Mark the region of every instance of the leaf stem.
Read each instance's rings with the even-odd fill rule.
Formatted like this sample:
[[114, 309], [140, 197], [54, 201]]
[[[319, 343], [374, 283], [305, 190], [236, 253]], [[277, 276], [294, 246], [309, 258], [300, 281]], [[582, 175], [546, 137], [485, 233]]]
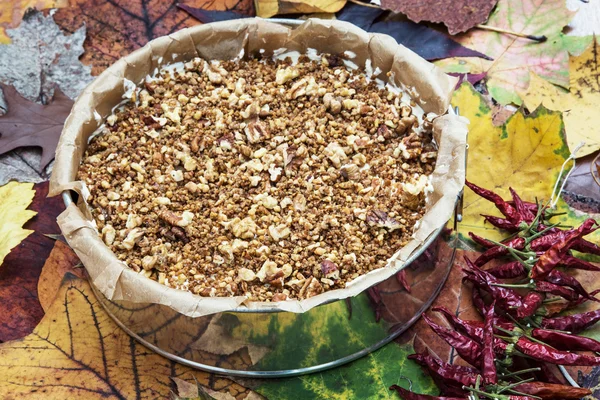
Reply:
[[522, 33], [512, 31], [487, 25], [480, 24], [475, 26], [475, 27], [480, 29], [502, 33], [524, 38], [535, 41], [541, 43], [546, 41], [547, 37], [544, 35], [530, 35]]

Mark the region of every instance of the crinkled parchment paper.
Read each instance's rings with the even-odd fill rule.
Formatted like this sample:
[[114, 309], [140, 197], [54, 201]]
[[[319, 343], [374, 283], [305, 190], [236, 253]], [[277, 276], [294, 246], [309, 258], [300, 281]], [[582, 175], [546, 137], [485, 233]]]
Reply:
[[243, 304], [251, 309], [272, 308], [294, 312], [302, 312], [330, 300], [355, 296], [369, 287], [388, 278], [402, 268], [410, 255], [438, 228], [445, 224], [452, 215], [456, 199], [464, 183], [465, 171], [466, 119], [447, 114], [434, 121], [434, 134], [439, 145], [438, 161], [432, 178], [433, 192], [427, 197], [427, 211], [414, 234], [414, 239], [391, 258], [387, 267], [372, 271], [354, 280], [344, 289], [332, 290], [305, 300], [291, 300], [275, 303], [247, 302], [245, 297], [202, 297], [186, 291], [169, 288], [143, 276], [126, 267], [102, 241], [92, 221], [86, 201], [89, 193], [84, 183], [76, 180], [76, 174], [89, 138], [122, 99], [125, 89], [124, 78], [139, 84], [157, 68], [172, 63], [189, 60], [197, 56], [207, 59], [232, 59], [242, 54], [257, 54], [263, 49], [266, 57], [272, 56], [274, 50], [283, 48], [305, 54], [310, 47], [324, 53], [339, 54], [357, 54], [351, 61], [362, 67], [370, 59], [374, 71], [381, 70], [380, 78], [387, 81], [386, 73], [391, 72], [390, 78], [397, 86], [409, 88], [417, 101], [425, 111], [442, 115], [448, 110], [451, 94], [456, 81], [386, 35], [368, 33], [348, 23], [337, 21], [311, 20], [294, 29], [259, 19], [246, 19], [195, 26], [155, 40], [112, 65], [84, 90], [77, 100], [65, 124], [57, 150], [55, 164], [50, 183], [50, 196], [58, 195], [64, 190], [73, 190], [79, 193], [79, 204], [70, 204], [57, 220], [65, 237], [82, 261], [97, 288], [109, 299], [162, 304], [188, 316], [201, 316], [232, 309]]

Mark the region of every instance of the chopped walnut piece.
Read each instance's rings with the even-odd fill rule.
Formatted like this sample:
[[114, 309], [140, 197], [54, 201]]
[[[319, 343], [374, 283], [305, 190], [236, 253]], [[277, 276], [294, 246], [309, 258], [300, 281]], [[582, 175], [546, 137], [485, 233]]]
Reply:
[[359, 276], [387, 265], [389, 257], [411, 240], [412, 229], [424, 214], [426, 194], [431, 190], [428, 177], [434, 170], [438, 148], [432, 137], [434, 114], [428, 115], [396, 88], [382, 87], [360, 69], [347, 69], [341, 56], [325, 54], [316, 62], [303, 55], [297, 60], [263, 60], [259, 58], [207, 62], [199, 58], [184, 63], [184, 71], [160, 71], [152, 82], [145, 82], [137, 102], [131, 101], [107, 117], [107, 128], [90, 140], [77, 176], [90, 188], [89, 204], [104, 243], [131, 269], [166, 285], [204, 296], [246, 296], [253, 301], [278, 301], [307, 298], [322, 292], [342, 288]]

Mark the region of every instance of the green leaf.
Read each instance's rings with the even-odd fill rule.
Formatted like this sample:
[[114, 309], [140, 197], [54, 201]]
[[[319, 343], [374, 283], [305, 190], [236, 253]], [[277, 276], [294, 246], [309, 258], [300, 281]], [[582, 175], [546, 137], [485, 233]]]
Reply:
[[266, 380], [255, 391], [270, 399], [337, 399], [341, 400], [352, 399], [398, 399], [397, 394], [388, 389], [393, 383], [408, 389], [411, 381], [413, 392], [437, 395], [439, 392], [432, 379], [422, 371], [420, 367], [406, 356], [414, 353], [412, 343], [407, 343], [401, 346], [393, 342], [371, 354], [344, 366], [323, 372], [305, 376], [279, 380]]

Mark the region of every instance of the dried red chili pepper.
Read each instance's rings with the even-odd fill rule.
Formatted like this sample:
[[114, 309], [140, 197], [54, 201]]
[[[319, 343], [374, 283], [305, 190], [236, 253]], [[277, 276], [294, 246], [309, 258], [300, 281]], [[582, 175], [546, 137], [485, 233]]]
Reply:
[[463, 400], [467, 397], [457, 397], [435, 396], [427, 395], [423, 394], [419, 394], [412, 392], [397, 385], [393, 385], [388, 389], [394, 390], [405, 400]]
[[579, 239], [582, 236], [592, 232], [596, 229], [597, 222], [593, 219], [589, 218], [576, 229], [565, 235], [564, 239], [554, 244], [540, 256], [531, 271], [531, 276], [535, 279], [543, 279], [558, 265], [575, 240]]
[[522, 319], [528, 317], [533, 316], [537, 310], [543, 303], [545, 297], [543, 294], [533, 291], [529, 291], [526, 295], [523, 300], [523, 305], [517, 309], [516, 314], [518, 319]]
[[481, 293], [478, 287], [473, 287], [472, 290], [471, 296], [474, 308], [482, 315], [484, 314], [485, 304]]
[[500, 282], [495, 277], [477, 267], [465, 256], [466, 265], [471, 269], [462, 269], [467, 274], [466, 278], [472, 281], [475, 285], [488, 291], [499, 307], [506, 311], [513, 309], [517, 309], [522, 306], [522, 296], [513, 290], [495, 285]]
[[567, 255], [563, 256], [560, 261], [560, 265], [568, 268], [584, 270], [593, 271], [600, 271], [600, 267], [588, 262], [567, 254]]
[[408, 358], [413, 360], [423, 367], [426, 368], [432, 377], [436, 377], [446, 385], [453, 386], [462, 390], [462, 386], [468, 386], [473, 385], [476, 383], [479, 373], [477, 369], [463, 366], [449, 364], [429, 354], [420, 353], [409, 355]]
[[401, 284], [404, 289], [409, 293], [411, 293], [411, 287], [407, 279], [406, 273], [406, 269], [402, 269], [402, 270], [395, 274], [397, 282]]
[[455, 316], [451, 311], [446, 308], [442, 306], [437, 306], [432, 308], [432, 311], [441, 313], [450, 324], [456, 329], [464, 333], [473, 339], [481, 342], [483, 335], [483, 328], [484, 324], [480, 321], [471, 321], [463, 320]]
[[573, 366], [593, 366], [600, 365], [600, 357], [596, 357], [574, 353], [553, 349], [552, 347], [539, 343], [533, 342], [522, 336], [521, 335], [515, 344], [515, 348], [528, 357], [538, 360], [554, 364]]
[[531, 332], [531, 336], [536, 339], [538, 339], [560, 350], [576, 350], [600, 352], [600, 342], [590, 338], [579, 336], [557, 331], [544, 329], [534, 328]]
[[[524, 203], [518, 194], [509, 186], [509, 190], [513, 199], [513, 203], [514, 207], [521, 218], [524, 222], [531, 223], [535, 218], [537, 214], [532, 212]], [[537, 206], [535, 211], [537, 212]]]
[[430, 318], [423, 314], [424, 319], [434, 332], [454, 348], [460, 357], [473, 366], [478, 366], [481, 364], [482, 346], [472, 339], [467, 336], [434, 323]]
[[579, 297], [578, 293], [566, 287], [561, 286], [545, 281], [534, 281], [533, 284], [536, 291], [543, 293], [549, 293], [563, 298], [569, 301], [577, 301]]
[[580, 239], [576, 240], [572, 246], [571, 248], [574, 250], [584, 253], [592, 254], [596, 255], [600, 255], [600, 246], [584, 239], [580, 238]]
[[520, 230], [520, 227], [511, 222], [507, 219], [499, 217], [483, 214], [480, 216], [484, 217], [485, 221], [489, 223], [495, 227], [501, 229], [511, 232], [516, 232]]
[[555, 269], [550, 272], [546, 278], [546, 281], [561, 286], [565, 286], [570, 288], [580, 295], [588, 299], [593, 301], [600, 302], [599, 300], [591, 296], [583, 287], [577, 279], [571, 276], [560, 271]]
[[508, 263], [496, 266], [485, 271], [489, 273], [497, 278], [506, 279], [511, 279], [526, 276], [528, 271], [522, 263], [518, 261], [513, 261]]
[[600, 321], [600, 308], [599, 310], [591, 311], [583, 313], [560, 317], [550, 318], [543, 318], [540, 325], [544, 328], [571, 332], [572, 333], [579, 333]]
[[516, 237], [505, 243], [503, 246], [497, 245], [493, 247], [489, 248], [476, 259], [474, 263], [476, 266], [480, 267], [484, 265], [491, 260], [505, 255], [509, 254], [508, 248], [512, 248], [517, 250], [521, 250], [525, 247], [526, 239], [521, 237]]
[[497, 381], [497, 374], [495, 365], [494, 336], [494, 330], [493, 326], [494, 320], [495, 301], [486, 309], [483, 331], [483, 345], [481, 365], [483, 380], [485, 384], [495, 384]]
[[517, 225], [521, 222], [522, 218], [514, 207], [507, 202], [503, 200], [501, 196], [489, 190], [480, 187], [470, 182], [466, 181], [465, 184], [478, 195], [494, 203], [495, 205], [502, 214], [506, 216], [508, 220]]
[[483, 247], [488, 248], [495, 247], [496, 245], [495, 243], [473, 233], [474, 232], [470, 232], [468, 233], [472, 240]]
[[514, 387], [514, 390], [527, 394], [540, 397], [543, 399], [556, 399], [558, 398], [568, 400], [577, 400], [592, 393], [588, 388], [578, 388], [568, 385], [538, 382], [526, 382]]

